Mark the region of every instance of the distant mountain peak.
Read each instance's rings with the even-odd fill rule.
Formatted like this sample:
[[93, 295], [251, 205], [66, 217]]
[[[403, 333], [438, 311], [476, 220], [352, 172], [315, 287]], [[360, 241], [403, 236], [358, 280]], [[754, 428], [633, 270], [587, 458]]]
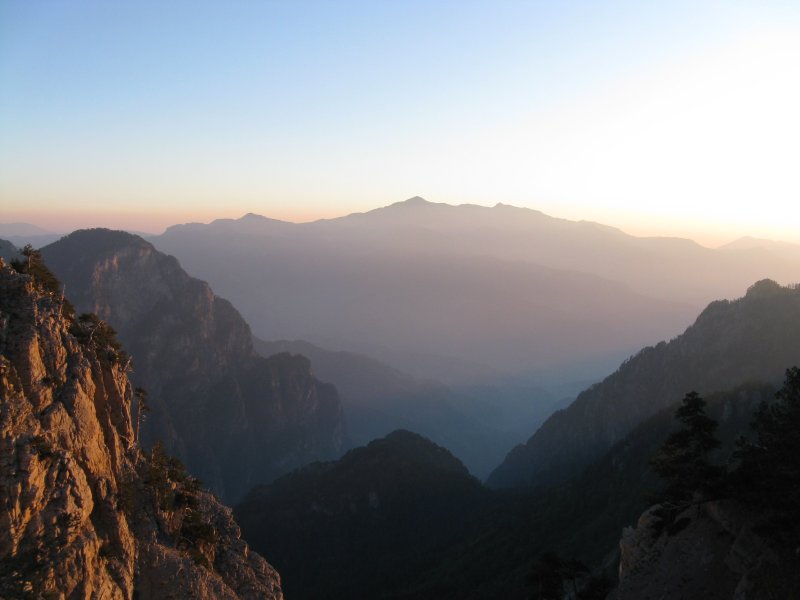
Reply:
[[216, 219], [208, 223], [202, 223], [194, 222], [174, 225], [167, 228], [164, 234], [192, 234], [210, 228], [213, 230], [234, 231], [246, 231], [250, 233], [257, 233], [265, 231], [271, 226], [286, 227], [293, 226], [294, 223], [268, 217], [251, 212], [249, 212], [238, 218], [222, 218]]
[[800, 252], [800, 244], [784, 241], [759, 238], [751, 236], [744, 236], [719, 247], [720, 250], [747, 250], [760, 249], [764, 250], [781, 251]]
[[269, 220], [273, 220], [261, 215], [256, 213], [250, 212], [242, 216], [238, 221], [254, 221]]
[[78, 229], [61, 239], [62, 246], [73, 248], [81, 247], [96, 252], [109, 252], [118, 250], [125, 247], [134, 247], [154, 249], [151, 244], [138, 235], [123, 231], [104, 228]]
[[782, 292], [786, 289], [772, 279], [764, 279], [755, 283], [747, 289], [746, 298], [769, 297]]
[[0, 236], [22, 236], [41, 235], [52, 234], [53, 232], [33, 224], [21, 222], [11, 222], [9, 223], [0, 223]]
[[416, 207], [431, 206], [435, 204], [435, 203], [430, 202], [419, 196], [415, 196], [402, 201], [398, 201], [388, 206], [393, 207]]

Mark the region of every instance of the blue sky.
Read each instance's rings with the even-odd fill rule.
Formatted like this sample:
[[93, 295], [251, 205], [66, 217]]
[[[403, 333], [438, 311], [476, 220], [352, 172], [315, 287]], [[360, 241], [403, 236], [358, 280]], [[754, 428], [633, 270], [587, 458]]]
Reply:
[[800, 241], [800, 184], [796, 175], [800, 134], [800, 5], [793, 2], [51, 2], [0, 0], [0, 221], [27, 220], [47, 227], [101, 225], [157, 230], [170, 223], [255, 212], [297, 221], [364, 210], [416, 195], [440, 202], [506, 203], [534, 207], [559, 216], [600, 220], [639, 233], [675, 233], [721, 241], [746, 233]]

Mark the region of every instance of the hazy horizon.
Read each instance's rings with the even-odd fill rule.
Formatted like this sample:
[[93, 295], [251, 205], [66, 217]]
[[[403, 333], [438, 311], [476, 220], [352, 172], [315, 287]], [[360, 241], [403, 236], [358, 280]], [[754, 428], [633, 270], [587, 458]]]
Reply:
[[[280, 208], [274, 212], [250, 210], [243, 213], [235, 213], [224, 211], [211, 215], [200, 215], [196, 214], [176, 215], [176, 220], [159, 221], [157, 225], [152, 225], [148, 215], [142, 215], [132, 218], [124, 214], [119, 214], [108, 217], [94, 216], [83, 217], [73, 214], [36, 220], [25, 215], [15, 220], [8, 219], [0, 222], [0, 226], [32, 225], [43, 230], [42, 234], [67, 234], [75, 230], [95, 228], [99, 227], [126, 231], [148, 236], [162, 235], [169, 227], [193, 223], [209, 224], [217, 220], [238, 220], [250, 214], [297, 224], [310, 223], [321, 220], [337, 218], [368, 212], [403, 202], [407, 199], [373, 206], [362, 211], [345, 212], [332, 210], [328, 213], [305, 217], [281, 216]], [[615, 228], [635, 237], [667, 237], [688, 239], [708, 248], [717, 248], [743, 238], [750, 238], [795, 244], [800, 244], [800, 235], [795, 239], [789, 239], [755, 235], [747, 230], [712, 233], [688, 226], [684, 229], [666, 230], [656, 224], [635, 228], [625, 227], [613, 222], [577, 217], [566, 216], [545, 211], [533, 206], [516, 206], [541, 212], [551, 217], [573, 221], [590, 221]], [[428, 202], [453, 206], [471, 205], [492, 208], [499, 203], [464, 203], [454, 204], [443, 202], [437, 202], [424, 198]], [[267, 209], [272, 207], [262, 206]]]
[[213, 2], [44, 4], [11, 1], [0, 6], [0, 199], [3, 221], [23, 221], [63, 230], [100, 225], [158, 233], [169, 224], [237, 217], [250, 212], [295, 222], [361, 212], [415, 195], [450, 204], [507, 204], [538, 209], [552, 216], [605, 223], [635, 235], [680, 235], [713, 247], [746, 235], [800, 243], [800, 180], [795, 176], [800, 126], [800, 6], [779, 2], [744, 3], [684, 2], [647, 6], [622, 2], [594, 4], [412, 2], [395, 5], [355, 2], [245, 3], [224, 7]]
[[800, 276], [800, 0], [571, 1], [535, 0], [338, 0], [1, 0], [0, 16], [0, 487], [9, 492], [0, 523], [0, 597], [40, 597], [340, 599], [367, 598], [591, 598], [788, 596], [800, 587], [794, 540], [800, 537], [800, 494], [799, 436], [792, 430], [800, 381]]

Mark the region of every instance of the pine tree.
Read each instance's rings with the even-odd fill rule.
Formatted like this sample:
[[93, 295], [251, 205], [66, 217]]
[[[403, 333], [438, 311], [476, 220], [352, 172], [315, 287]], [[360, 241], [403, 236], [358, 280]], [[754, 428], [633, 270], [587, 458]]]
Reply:
[[136, 387], [134, 390], [134, 398], [136, 402], [135, 434], [134, 439], [138, 442], [140, 442], [140, 431], [141, 423], [145, 420], [146, 414], [150, 413], [150, 408], [148, 400], [148, 396], [146, 390], [140, 387]]
[[765, 402], [760, 405], [751, 423], [751, 428], [756, 438], [751, 441], [740, 438], [736, 455], [741, 464], [734, 475], [738, 495], [744, 499], [775, 508], [786, 508], [796, 512], [800, 501], [800, 368], [794, 367], [787, 370], [784, 386], [776, 394], [776, 402], [769, 404]]
[[650, 462], [651, 468], [665, 480], [666, 486], [655, 498], [660, 503], [673, 506], [680, 506], [688, 503], [697, 495], [706, 498], [713, 494], [721, 479], [722, 469], [708, 462], [709, 454], [721, 445], [714, 435], [717, 426], [716, 422], [705, 414], [706, 403], [697, 392], [693, 391], [685, 396], [682, 404], [676, 412], [675, 418], [683, 424], [684, 428], [671, 434]]

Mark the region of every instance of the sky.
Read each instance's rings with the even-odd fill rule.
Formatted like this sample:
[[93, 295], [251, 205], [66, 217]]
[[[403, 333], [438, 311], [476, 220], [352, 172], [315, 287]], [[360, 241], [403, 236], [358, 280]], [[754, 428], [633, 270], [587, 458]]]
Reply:
[[298, 222], [367, 210], [418, 195], [434, 202], [525, 205], [559, 217], [600, 221], [640, 235], [682, 235], [713, 246], [746, 235], [800, 242], [800, 3], [795, 1], [551, 2], [404, 1], [400, 2], [267, 1], [74, 1], [0, 0], [0, 222], [26, 221], [56, 231], [98, 225], [158, 232], [170, 224], [257, 213]]

